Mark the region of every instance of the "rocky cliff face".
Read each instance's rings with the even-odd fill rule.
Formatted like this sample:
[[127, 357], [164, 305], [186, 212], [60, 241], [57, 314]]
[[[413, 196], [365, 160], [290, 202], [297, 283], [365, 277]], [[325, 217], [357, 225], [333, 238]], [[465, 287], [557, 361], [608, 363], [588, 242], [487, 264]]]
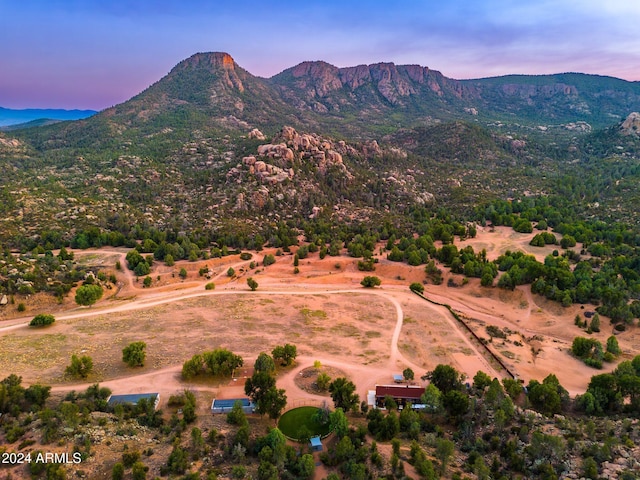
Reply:
[[421, 94], [427, 91], [439, 96], [448, 92], [460, 97], [465, 89], [458, 81], [445, 78], [440, 72], [416, 65], [404, 65], [398, 66], [393, 63], [381, 63], [342, 68], [338, 68], [325, 62], [304, 62], [283, 72], [271, 79], [286, 92], [293, 90], [304, 92], [306, 99], [326, 99], [338, 91], [351, 92], [364, 87], [368, 87], [381, 96], [392, 105], [400, 105], [404, 97]]
[[200, 70], [208, 71], [220, 81], [229, 87], [234, 88], [241, 92], [245, 90], [242, 79], [247, 77], [248, 73], [239, 67], [234, 60], [229, 54], [221, 52], [216, 52], [212, 53], [198, 53], [181, 62], [172, 69], [168, 76], [169, 78], [178, 75], [188, 70]]

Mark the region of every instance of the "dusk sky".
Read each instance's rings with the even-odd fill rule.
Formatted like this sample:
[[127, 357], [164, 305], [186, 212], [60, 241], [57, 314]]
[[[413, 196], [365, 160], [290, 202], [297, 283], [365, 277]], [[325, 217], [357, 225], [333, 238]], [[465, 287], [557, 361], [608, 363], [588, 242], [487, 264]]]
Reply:
[[640, 1], [634, 0], [383, 0], [329, 0], [275, 1], [233, 0], [200, 1], [136, 0], [0, 0], [0, 106], [7, 108], [71, 108], [99, 110], [125, 101], [168, 73], [175, 64], [197, 52], [222, 51], [229, 53], [239, 65], [255, 75], [269, 77], [306, 60], [323, 60], [339, 67], [385, 62], [425, 65], [451, 78], [468, 79], [516, 73], [539, 74], [578, 72], [612, 76], [640, 82]]

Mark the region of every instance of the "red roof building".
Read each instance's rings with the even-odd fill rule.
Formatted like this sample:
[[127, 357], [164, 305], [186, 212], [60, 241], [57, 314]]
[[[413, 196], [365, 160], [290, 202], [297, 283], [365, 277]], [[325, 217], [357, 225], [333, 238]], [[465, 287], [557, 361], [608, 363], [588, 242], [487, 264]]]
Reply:
[[375, 396], [376, 406], [380, 407], [384, 407], [385, 399], [388, 396], [393, 398], [398, 405], [404, 407], [407, 403], [416, 404], [420, 403], [420, 398], [425, 391], [425, 388], [421, 386], [414, 386], [408, 385], [404, 386], [390, 385], [376, 385]]

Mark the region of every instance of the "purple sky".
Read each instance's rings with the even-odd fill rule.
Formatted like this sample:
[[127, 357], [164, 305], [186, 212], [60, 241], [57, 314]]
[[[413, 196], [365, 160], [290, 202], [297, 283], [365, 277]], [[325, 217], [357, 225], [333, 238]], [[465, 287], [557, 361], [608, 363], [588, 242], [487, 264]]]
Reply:
[[640, 2], [636, 0], [371, 0], [234, 1], [102, 0], [0, 0], [0, 106], [8, 108], [74, 108], [99, 110], [125, 101], [165, 75], [175, 64], [197, 52], [224, 51], [232, 55], [238, 64], [254, 75], [268, 77], [306, 60], [323, 60], [340, 67], [381, 62], [424, 65], [457, 79], [476, 78], [514, 73], [531, 74], [578, 72], [613, 76], [632, 81], [640, 81]]

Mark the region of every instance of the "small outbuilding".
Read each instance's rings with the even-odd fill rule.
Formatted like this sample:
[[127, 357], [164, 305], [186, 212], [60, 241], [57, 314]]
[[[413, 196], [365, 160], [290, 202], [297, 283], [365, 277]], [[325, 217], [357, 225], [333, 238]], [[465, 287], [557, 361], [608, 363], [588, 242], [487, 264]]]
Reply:
[[139, 401], [144, 399], [149, 401], [153, 403], [155, 409], [157, 410], [160, 399], [160, 393], [141, 393], [139, 394], [129, 394], [111, 395], [107, 400], [107, 404], [111, 407], [118, 405], [126, 405], [133, 406], [137, 405]]
[[234, 406], [236, 402], [240, 402], [243, 412], [247, 414], [254, 413], [255, 406], [251, 400], [247, 396], [242, 398], [222, 399], [214, 399], [212, 403], [211, 409], [212, 413], [229, 413]]
[[311, 450], [314, 451], [322, 451], [323, 449], [322, 441], [320, 436], [313, 436], [315, 437], [311, 437], [310, 442]]
[[393, 378], [394, 383], [400, 383], [404, 382], [404, 376], [400, 374], [395, 374], [394, 373]]

